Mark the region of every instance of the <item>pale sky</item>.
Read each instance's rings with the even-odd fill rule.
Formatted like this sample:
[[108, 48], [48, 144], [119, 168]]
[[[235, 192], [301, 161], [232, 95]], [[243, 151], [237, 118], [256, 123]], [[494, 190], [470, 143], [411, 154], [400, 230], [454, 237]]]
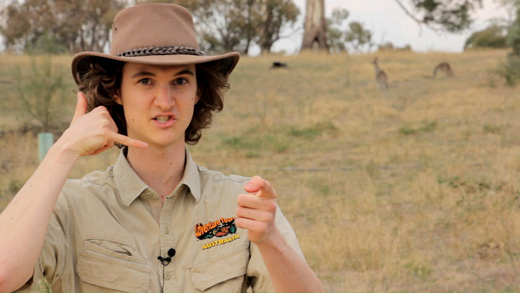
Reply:
[[[423, 25], [422, 29], [409, 17], [405, 13], [394, 0], [325, 0], [326, 17], [330, 16], [333, 9], [338, 7], [347, 9], [350, 13], [347, 22], [354, 21], [359, 21], [368, 29], [373, 33], [373, 41], [377, 43], [391, 42], [396, 46], [403, 46], [407, 44], [411, 45], [413, 50], [419, 52], [433, 51], [450, 52], [459, 52], [463, 51], [464, 42], [473, 32], [487, 27], [490, 19], [496, 17], [506, 17], [507, 13], [504, 9], [496, 6], [494, 0], [483, 0], [483, 8], [476, 11], [475, 16], [476, 20], [471, 29], [460, 34], [451, 34], [439, 35]], [[298, 33], [288, 39], [279, 41], [273, 46], [274, 51], [284, 50], [288, 53], [296, 53], [300, 46], [302, 33]], [[303, 27], [303, 18], [305, 11], [305, 0], [293, 0], [301, 10], [302, 18], [300, 27]]]

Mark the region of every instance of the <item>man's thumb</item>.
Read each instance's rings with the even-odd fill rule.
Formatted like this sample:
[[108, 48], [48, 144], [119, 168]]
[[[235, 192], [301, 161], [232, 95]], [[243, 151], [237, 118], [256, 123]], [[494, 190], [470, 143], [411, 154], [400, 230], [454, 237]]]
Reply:
[[77, 95], [77, 103], [74, 116], [72, 120], [72, 122], [73, 122], [80, 117], [86, 114], [87, 112], [87, 101], [85, 96], [82, 92], [78, 92]]

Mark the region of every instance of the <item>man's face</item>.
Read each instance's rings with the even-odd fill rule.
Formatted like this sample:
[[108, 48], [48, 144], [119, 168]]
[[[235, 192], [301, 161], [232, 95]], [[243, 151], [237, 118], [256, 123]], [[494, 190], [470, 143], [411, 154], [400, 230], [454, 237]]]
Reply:
[[132, 63], [125, 63], [122, 73], [121, 96], [116, 98], [118, 103], [123, 106], [127, 125], [127, 132], [129, 137], [141, 140], [152, 146], [164, 147], [175, 144], [184, 144], [185, 132], [192, 119], [195, 104], [198, 100], [197, 92], [196, 69], [195, 65], [161, 66]]

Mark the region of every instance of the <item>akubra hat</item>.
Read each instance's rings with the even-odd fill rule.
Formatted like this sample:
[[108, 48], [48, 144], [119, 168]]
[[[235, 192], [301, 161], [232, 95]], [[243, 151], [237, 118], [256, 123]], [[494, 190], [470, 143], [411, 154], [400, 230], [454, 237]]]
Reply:
[[97, 63], [107, 59], [129, 62], [156, 65], [173, 65], [196, 64], [211, 62], [220, 62], [221, 74], [227, 77], [235, 67], [239, 59], [239, 53], [235, 52], [220, 55], [208, 56], [201, 52], [195, 34], [192, 16], [186, 8], [173, 4], [156, 3], [152, 4], [142, 4], [127, 8], [119, 12], [114, 18], [111, 31], [112, 39], [110, 54], [86, 51], [76, 54], [72, 61], [72, 74], [77, 84], [89, 69], [91, 63]]

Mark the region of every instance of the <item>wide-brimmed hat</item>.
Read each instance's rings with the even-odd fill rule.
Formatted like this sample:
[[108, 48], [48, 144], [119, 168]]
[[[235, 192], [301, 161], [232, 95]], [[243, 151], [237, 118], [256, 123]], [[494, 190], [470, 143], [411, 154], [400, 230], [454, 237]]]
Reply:
[[83, 75], [88, 71], [91, 63], [103, 62], [103, 59], [108, 59], [129, 62], [156, 65], [174, 65], [197, 64], [215, 61], [221, 63], [221, 72], [226, 78], [235, 67], [239, 59], [239, 52], [233, 52], [221, 55], [207, 56], [201, 52], [196, 37], [191, 14], [186, 8], [173, 4], [156, 3], [152, 4], [142, 4], [127, 8], [119, 12], [114, 18], [112, 26], [112, 39], [110, 54], [86, 51], [76, 54], [72, 61], [72, 74], [77, 84]]

